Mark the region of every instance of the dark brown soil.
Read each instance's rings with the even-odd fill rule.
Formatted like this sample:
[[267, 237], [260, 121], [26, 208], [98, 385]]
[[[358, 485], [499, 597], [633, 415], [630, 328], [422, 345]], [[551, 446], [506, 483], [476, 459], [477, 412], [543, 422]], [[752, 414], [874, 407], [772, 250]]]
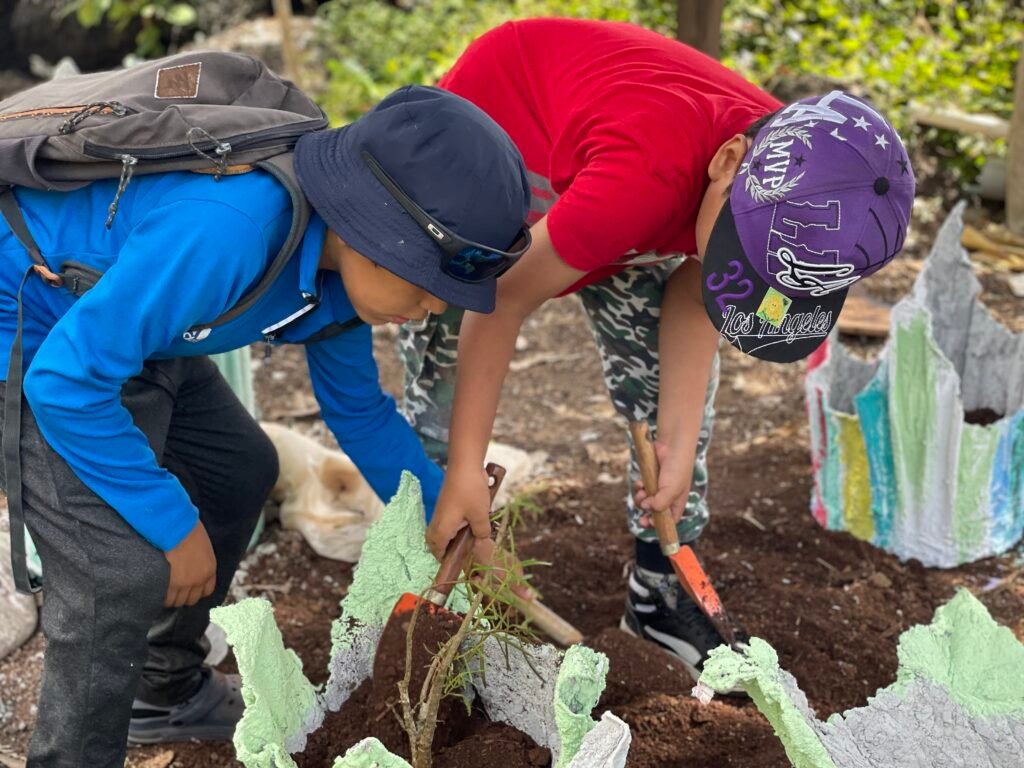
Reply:
[[[479, 768], [483, 766], [501, 766], [505, 768], [531, 768], [550, 765], [551, 755], [548, 749], [539, 747], [528, 736], [506, 725], [489, 721], [483, 711], [476, 707], [468, 715], [461, 701], [452, 699], [456, 707], [448, 713], [447, 743], [436, 737], [434, 763], [439, 768]], [[381, 729], [370, 704], [376, 684], [368, 679], [353, 694], [338, 712], [328, 714], [321, 728], [310, 737], [304, 752], [293, 756], [299, 768], [329, 768], [336, 757], [369, 735], [380, 737]], [[409, 754], [408, 743], [389, 745], [393, 752], [407, 758]]]
[[[401, 710], [398, 684], [403, 680], [406, 667], [407, 639], [413, 614], [397, 615], [383, 632], [374, 661], [373, 678], [364, 683], [336, 713], [329, 714], [321, 728], [310, 737], [304, 753], [294, 756], [299, 768], [318, 768], [332, 764], [333, 759], [367, 736], [376, 737], [393, 753], [409, 759], [410, 751], [408, 737], [399, 720]], [[485, 714], [475, 707], [470, 713], [460, 698], [451, 696], [441, 700], [432, 747], [437, 765], [466, 768], [492, 764], [479, 762], [481, 755], [490, 754], [504, 766], [541, 766], [550, 764], [550, 751], [539, 747], [528, 736], [502, 724], [489, 722]], [[421, 689], [433, 657], [458, 630], [460, 617], [447, 611], [439, 611], [428, 605], [420, 605], [413, 630], [412, 661], [409, 688], [413, 695]]]
[[[400, 705], [399, 685], [403, 680], [406, 668], [408, 634], [412, 618], [412, 613], [392, 619], [382, 635], [374, 662], [371, 692], [367, 702], [367, 733], [376, 737], [392, 752], [408, 757], [410, 751], [406, 734], [399, 721]], [[459, 629], [459, 617], [447, 611], [439, 611], [428, 603], [419, 607], [411, 642], [412, 660], [410, 671], [409, 690], [414, 702], [427, 677], [432, 660]], [[433, 749], [437, 751], [454, 743], [464, 735], [466, 716], [465, 708], [457, 697], [448, 697], [440, 702], [437, 726], [433, 741]]]

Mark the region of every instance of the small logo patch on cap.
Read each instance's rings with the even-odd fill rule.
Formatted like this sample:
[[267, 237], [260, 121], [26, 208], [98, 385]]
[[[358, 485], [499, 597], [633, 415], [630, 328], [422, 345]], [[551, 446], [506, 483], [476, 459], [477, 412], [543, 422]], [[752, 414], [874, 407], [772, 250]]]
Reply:
[[158, 69], [154, 96], [159, 99], [185, 99], [196, 98], [198, 94], [202, 63], [196, 62], [189, 64]]
[[769, 287], [757, 311], [756, 316], [776, 328], [780, 328], [783, 321], [792, 303], [792, 299], [773, 288]]

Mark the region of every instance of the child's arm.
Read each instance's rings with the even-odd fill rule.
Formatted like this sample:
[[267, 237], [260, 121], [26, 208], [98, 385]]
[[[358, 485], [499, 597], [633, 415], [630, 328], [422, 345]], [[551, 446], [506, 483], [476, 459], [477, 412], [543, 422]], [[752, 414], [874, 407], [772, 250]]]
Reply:
[[428, 532], [428, 543], [436, 556], [441, 557], [449, 540], [467, 522], [478, 539], [489, 539], [491, 533], [488, 517], [490, 502], [483, 466], [504, 379], [515, 350], [515, 342], [524, 319], [547, 299], [557, 296], [582, 278], [585, 273], [568, 266], [557, 254], [548, 233], [546, 218], [531, 227], [533, 243], [527, 254], [507, 273], [498, 280], [496, 310], [489, 315], [466, 312], [460, 331], [455, 397], [450, 428], [449, 461], [436, 512]]
[[[663, 295], [659, 333], [659, 359], [660, 373], [656, 451], [660, 462], [659, 492], [650, 500], [639, 485], [634, 500], [647, 511], [669, 509], [677, 520], [682, 516], [690, 489], [693, 465], [702, 422], [706, 390], [720, 336], [708, 318], [701, 295], [701, 264], [694, 260], [687, 260], [670, 276]], [[651, 525], [646, 515], [640, 524]]]
[[427, 520], [431, 520], [444, 474], [426, 455], [416, 434], [397, 410], [393, 399], [382, 390], [376, 363], [373, 356], [371, 329], [365, 325], [335, 337], [309, 344], [305, 347], [312, 385], [324, 418], [341, 447], [352, 460], [379, 497], [387, 502], [397, 491], [403, 470], [408, 470], [420, 481]]

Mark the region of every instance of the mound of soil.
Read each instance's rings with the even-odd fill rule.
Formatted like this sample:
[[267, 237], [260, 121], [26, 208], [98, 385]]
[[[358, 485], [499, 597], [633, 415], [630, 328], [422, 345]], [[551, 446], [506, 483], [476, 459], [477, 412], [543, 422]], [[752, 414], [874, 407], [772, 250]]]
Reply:
[[[551, 751], [540, 747], [528, 736], [511, 727], [490, 721], [482, 710], [474, 705], [469, 715], [460, 700], [450, 698], [451, 706], [443, 724], [439, 722], [439, 730], [443, 735], [434, 739], [434, 765], [440, 768], [479, 768], [483, 766], [501, 766], [505, 768], [540, 768], [551, 765]], [[329, 768], [337, 757], [368, 736], [387, 736], [401, 730], [396, 721], [395, 728], [381, 725], [380, 713], [375, 714], [370, 702], [374, 695], [374, 681], [368, 680], [357, 688], [338, 712], [328, 714], [321, 728], [309, 737], [305, 751], [292, 756], [299, 768]], [[403, 734], [401, 743], [387, 745], [392, 752], [408, 759], [409, 750]], [[394, 715], [388, 712], [383, 715], [393, 719]]]
[[[383, 633], [375, 658], [372, 678], [361, 685], [339, 711], [328, 715], [320, 729], [310, 736], [303, 754], [294, 756], [299, 768], [319, 768], [332, 765], [334, 758], [367, 736], [377, 737], [392, 753], [410, 759], [408, 737], [400, 722], [401, 705], [398, 685], [403, 681], [406, 668], [408, 633], [412, 619], [411, 613], [394, 620]], [[463, 699], [450, 695], [441, 701], [432, 747], [436, 765], [454, 768], [475, 768], [482, 765], [498, 765], [519, 768], [551, 765], [551, 751], [540, 747], [528, 736], [506, 725], [490, 722], [483, 710], [475, 706], [468, 713]], [[420, 606], [413, 632], [409, 690], [414, 697], [421, 690], [432, 660], [442, 647], [459, 629], [459, 616], [445, 611], [438, 611], [431, 606]]]

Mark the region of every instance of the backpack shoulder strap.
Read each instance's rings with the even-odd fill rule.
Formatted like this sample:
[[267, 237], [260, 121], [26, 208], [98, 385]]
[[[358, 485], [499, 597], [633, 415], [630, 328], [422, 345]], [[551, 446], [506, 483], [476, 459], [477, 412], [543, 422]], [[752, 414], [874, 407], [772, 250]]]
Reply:
[[13, 193], [13, 187], [9, 185], [0, 185], [0, 218], [5, 220], [15, 237], [28, 252], [34, 264], [32, 269], [51, 285], [58, 286], [63, 282], [61, 275], [52, 272], [27, 226], [21, 210]]
[[[292, 153], [285, 153], [254, 164], [258, 168], [269, 173], [285, 187], [291, 199], [293, 214], [290, 229], [281, 248], [256, 286], [233, 307], [212, 321], [194, 326], [187, 331], [196, 338], [204, 338], [212, 328], [225, 324], [247, 311], [264, 295], [283, 270], [300, 243], [310, 220], [311, 208], [300, 188], [293, 166]], [[71, 261], [64, 265], [60, 274], [52, 272], [27, 226], [10, 185], [0, 185], [0, 214], [7, 222], [12, 232], [31, 256], [35, 271], [50, 284], [58, 286], [66, 283], [74, 295], [81, 296], [102, 277], [102, 273]]]
[[311, 214], [311, 208], [300, 187], [294, 170], [292, 153], [286, 153], [253, 164], [258, 168], [271, 174], [284, 186], [292, 200], [293, 215], [290, 229], [283, 245], [257, 285], [232, 308], [212, 321], [195, 326], [189, 330], [198, 334], [231, 321], [249, 309], [263, 296], [283, 270], [304, 236]]

